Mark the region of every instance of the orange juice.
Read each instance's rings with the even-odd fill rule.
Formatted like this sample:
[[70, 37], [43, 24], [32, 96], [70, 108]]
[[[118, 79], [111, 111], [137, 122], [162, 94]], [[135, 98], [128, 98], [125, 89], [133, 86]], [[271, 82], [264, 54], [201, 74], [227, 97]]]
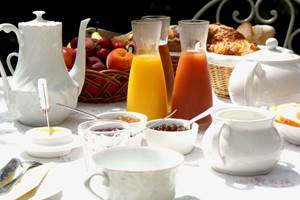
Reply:
[[166, 88], [163, 69], [160, 56], [158, 55], [143, 54], [145, 55], [135, 55], [133, 58], [130, 73], [128, 86], [127, 103], [127, 110], [130, 111], [140, 112], [148, 116], [149, 120], [166, 117], [167, 111], [167, 101]]
[[[199, 52], [185, 51], [187, 52], [181, 52], [175, 78], [173, 93], [172, 102], [172, 110], [177, 109], [177, 112], [172, 117], [176, 118], [190, 119], [212, 106], [212, 92], [211, 88], [209, 75], [205, 53]], [[197, 122], [200, 124], [205, 125], [209, 124], [211, 121], [210, 115]]]

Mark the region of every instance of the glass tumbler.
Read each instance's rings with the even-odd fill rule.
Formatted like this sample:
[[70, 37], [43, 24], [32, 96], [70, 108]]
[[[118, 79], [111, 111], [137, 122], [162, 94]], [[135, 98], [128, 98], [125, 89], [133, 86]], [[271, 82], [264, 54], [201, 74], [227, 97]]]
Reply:
[[87, 171], [90, 172], [94, 170], [95, 168], [92, 163], [91, 158], [94, 154], [98, 152], [108, 148], [112, 148], [118, 146], [123, 146], [127, 145], [130, 134], [130, 128], [128, 124], [124, 122], [108, 121], [102, 121], [92, 120], [81, 123], [78, 127], [78, 133], [83, 139], [83, 149], [85, 162]]

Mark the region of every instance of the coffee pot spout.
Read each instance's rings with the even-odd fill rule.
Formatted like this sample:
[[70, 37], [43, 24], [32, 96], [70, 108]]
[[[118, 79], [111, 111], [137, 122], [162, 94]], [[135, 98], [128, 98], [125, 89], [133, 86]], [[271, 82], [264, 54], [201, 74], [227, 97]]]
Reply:
[[77, 52], [74, 65], [69, 73], [71, 77], [78, 85], [78, 97], [80, 94], [84, 83], [85, 75], [86, 56], [85, 41], [87, 24], [89, 23], [90, 19], [91, 18], [87, 18], [87, 19], [81, 21], [80, 26], [78, 40], [77, 48]]

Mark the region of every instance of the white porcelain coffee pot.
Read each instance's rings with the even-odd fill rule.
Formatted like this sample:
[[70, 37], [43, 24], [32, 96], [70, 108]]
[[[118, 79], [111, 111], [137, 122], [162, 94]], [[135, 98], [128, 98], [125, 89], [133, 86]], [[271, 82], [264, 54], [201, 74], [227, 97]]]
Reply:
[[[0, 25], [0, 31], [5, 31], [6, 33], [13, 32], [16, 34], [19, 45], [19, 52], [9, 54], [7, 58], [7, 63], [13, 75], [11, 79], [8, 80], [2, 63], [0, 61], [0, 68], [8, 109], [15, 119], [26, 125], [39, 126], [45, 125], [45, 121], [42, 112], [41, 112], [37, 87], [39, 78], [47, 78], [48, 86], [50, 107], [49, 116], [52, 125], [58, 124], [67, 118], [71, 111], [67, 111], [56, 106], [56, 103], [66, 104], [72, 107], [76, 107], [78, 99], [84, 83], [85, 75], [85, 34], [87, 25], [90, 19], [83, 20], [80, 25], [78, 41], [78, 48], [75, 63], [69, 74], [64, 62], [62, 47], [62, 22], [48, 21], [42, 18], [44, 11], [33, 11], [37, 19], [27, 22], [22, 22], [18, 24], [18, 28], [11, 24], [5, 23]], [[13, 71], [10, 62], [11, 56], [17, 56], [18, 60], [15, 71]]]
[[232, 102], [239, 105], [256, 106], [268, 106], [276, 104], [295, 102], [300, 102], [300, 56], [295, 54], [290, 50], [277, 46], [278, 44], [277, 39], [271, 38], [266, 41], [266, 46], [261, 46], [262, 49], [253, 53], [244, 56], [239, 59], [240, 60], [235, 66], [231, 74], [229, 82], [229, 92]]

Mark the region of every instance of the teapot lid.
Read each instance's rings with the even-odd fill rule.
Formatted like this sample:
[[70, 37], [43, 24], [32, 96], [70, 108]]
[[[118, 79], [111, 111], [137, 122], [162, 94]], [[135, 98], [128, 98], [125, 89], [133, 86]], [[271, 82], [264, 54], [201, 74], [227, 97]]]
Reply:
[[291, 62], [300, 61], [300, 56], [296, 54], [293, 53], [293, 51], [282, 47], [278, 47], [278, 41], [274, 38], [270, 38], [266, 41], [266, 45], [264, 46], [258, 46], [262, 49], [246, 55], [244, 57], [249, 60], [252, 60], [264, 62]]
[[50, 21], [43, 19], [42, 15], [46, 13], [43, 11], [32, 11], [34, 12], [32, 13], [36, 15], [36, 19], [32, 20], [33, 21], [23, 22], [19, 23], [19, 25], [24, 26], [56, 26], [61, 24], [61, 22]]

